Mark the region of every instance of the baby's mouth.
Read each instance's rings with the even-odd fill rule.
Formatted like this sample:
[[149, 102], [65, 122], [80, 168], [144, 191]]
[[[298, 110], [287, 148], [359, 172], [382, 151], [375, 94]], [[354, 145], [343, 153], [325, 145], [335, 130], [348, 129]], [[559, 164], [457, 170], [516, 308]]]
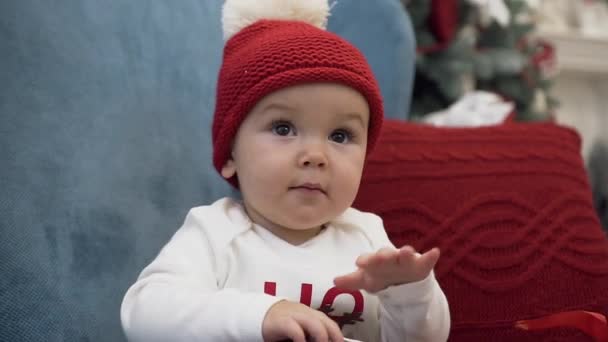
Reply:
[[323, 188], [320, 184], [316, 183], [304, 183], [293, 187], [288, 188], [291, 190], [299, 190], [308, 191], [312, 193], [317, 192], [319, 192], [323, 194], [327, 194]]

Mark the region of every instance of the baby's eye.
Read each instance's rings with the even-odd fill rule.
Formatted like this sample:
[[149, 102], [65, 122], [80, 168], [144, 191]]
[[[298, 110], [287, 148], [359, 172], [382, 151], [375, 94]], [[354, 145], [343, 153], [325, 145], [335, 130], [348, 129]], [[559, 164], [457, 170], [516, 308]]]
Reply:
[[294, 129], [292, 124], [288, 122], [282, 121], [277, 121], [272, 123], [272, 132], [280, 136], [285, 136], [292, 135], [295, 133], [295, 129]]
[[342, 144], [345, 143], [349, 142], [352, 138], [352, 134], [348, 131], [341, 129], [340, 129], [331, 133], [330, 137], [329, 137], [331, 141]]

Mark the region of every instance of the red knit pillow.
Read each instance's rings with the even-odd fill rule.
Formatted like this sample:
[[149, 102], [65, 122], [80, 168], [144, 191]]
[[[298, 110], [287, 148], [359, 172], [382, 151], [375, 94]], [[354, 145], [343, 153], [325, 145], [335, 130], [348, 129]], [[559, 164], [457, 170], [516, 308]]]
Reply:
[[578, 329], [561, 327], [535, 331], [525, 331], [515, 328], [515, 322], [541, 317], [563, 311], [586, 310], [608, 315], [608, 241], [602, 230], [592, 205], [591, 193], [580, 152], [580, 138], [573, 130], [552, 124], [510, 124], [481, 128], [440, 128], [393, 121], [387, 121], [375, 150], [369, 158], [355, 207], [379, 214], [384, 220], [389, 237], [398, 246], [409, 244], [422, 251], [437, 245], [443, 253], [435, 271], [450, 304], [452, 319], [451, 341], [593, 341]]

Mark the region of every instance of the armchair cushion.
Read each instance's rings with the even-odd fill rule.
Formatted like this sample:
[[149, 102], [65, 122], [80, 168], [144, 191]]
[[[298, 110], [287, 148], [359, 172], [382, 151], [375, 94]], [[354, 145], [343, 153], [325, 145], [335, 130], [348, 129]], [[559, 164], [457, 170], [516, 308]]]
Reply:
[[513, 123], [483, 128], [440, 128], [393, 121], [387, 121], [376, 149], [369, 159], [355, 207], [375, 212], [383, 218], [390, 238], [398, 246], [409, 244], [422, 251], [438, 245], [443, 253], [435, 271], [450, 304], [452, 315], [451, 341], [537, 341], [544, 337], [556, 341], [591, 341], [588, 337], [576, 329], [558, 328], [539, 331], [525, 331], [514, 328], [515, 321], [531, 319], [569, 310], [586, 310], [608, 315], [608, 241], [602, 231], [593, 207], [591, 193], [580, 152], [580, 138], [573, 130], [550, 123], [530, 124]]

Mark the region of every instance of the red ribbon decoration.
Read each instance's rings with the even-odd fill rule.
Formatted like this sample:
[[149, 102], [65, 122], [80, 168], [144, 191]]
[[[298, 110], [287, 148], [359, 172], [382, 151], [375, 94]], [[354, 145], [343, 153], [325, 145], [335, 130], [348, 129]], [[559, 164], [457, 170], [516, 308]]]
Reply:
[[432, 53], [440, 51], [446, 48], [454, 39], [457, 33], [459, 16], [458, 9], [458, 0], [432, 0], [430, 5], [431, 7], [429, 16], [427, 21], [431, 31], [437, 42], [430, 46], [416, 48], [418, 52], [424, 54]]
[[570, 311], [562, 312], [534, 319], [517, 321], [515, 327], [522, 330], [540, 330], [552, 328], [565, 327], [575, 328], [594, 338], [595, 342], [608, 342], [608, 325], [606, 317], [598, 313], [579, 310], [581, 311]]

